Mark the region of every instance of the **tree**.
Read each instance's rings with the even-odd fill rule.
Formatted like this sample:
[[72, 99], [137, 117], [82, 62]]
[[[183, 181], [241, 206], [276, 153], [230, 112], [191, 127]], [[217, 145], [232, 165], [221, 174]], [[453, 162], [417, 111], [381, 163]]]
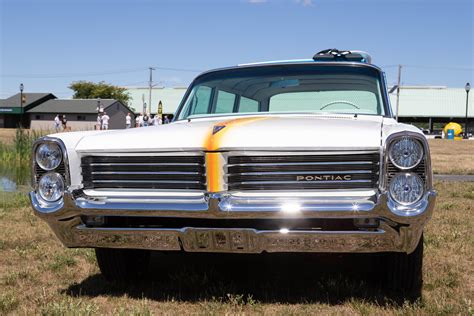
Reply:
[[98, 98], [105, 99], [114, 99], [120, 101], [124, 104], [127, 105], [131, 97], [126, 91], [126, 89], [121, 87], [116, 86], [106, 83], [103, 81], [97, 83], [86, 81], [77, 81], [70, 84], [69, 88], [74, 91], [73, 99], [94, 99]]

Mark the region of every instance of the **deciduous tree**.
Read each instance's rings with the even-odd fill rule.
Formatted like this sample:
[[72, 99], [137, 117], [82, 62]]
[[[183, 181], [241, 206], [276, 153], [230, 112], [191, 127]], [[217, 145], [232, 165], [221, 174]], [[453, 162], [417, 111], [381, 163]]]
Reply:
[[120, 87], [109, 84], [102, 81], [97, 83], [86, 81], [77, 81], [70, 84], [68, 87], [74, 91], [73, 99], [93, 99], [97, 98], [106, 99], [114, 99], [122, 102], [122, 103], [127, 105], [130, 97], [125, 88]]

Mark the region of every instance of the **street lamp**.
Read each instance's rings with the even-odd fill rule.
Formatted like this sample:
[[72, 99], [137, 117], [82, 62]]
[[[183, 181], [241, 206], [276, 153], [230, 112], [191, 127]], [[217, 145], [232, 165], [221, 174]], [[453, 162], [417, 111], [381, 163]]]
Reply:
[[465, 128], [463, 137], [464, 139], [468, 139], [468, 100], [469, 96], [470, 86], [469, 82], [465, 84], [466, 98], [466, 109], [465, 124]]
[[103, 109], [101, 104], [101, 100], [99, 97], [97, 100], [97, 108], [96, 108], [98, 116], [97, 119], [97, 124], [96, 128], [97, 130], [101, 130], [102, 129], [101, 126], [102, 125], [99, 118], [100, 118], [100, 116], [103, 111]]
[[24, 86], [22, 82], [19, 87], [20, 91], [20, 111], [21, 109], [20, 116], [20, 127], [21, 127], [23, 119], [23, 94]]

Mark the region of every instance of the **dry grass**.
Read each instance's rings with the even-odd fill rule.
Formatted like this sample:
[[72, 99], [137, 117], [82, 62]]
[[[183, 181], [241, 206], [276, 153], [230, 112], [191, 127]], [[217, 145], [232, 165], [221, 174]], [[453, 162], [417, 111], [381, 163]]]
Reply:
[[12, 144], [13, 140], [14, 140], [15, 136], [16, 129], [6, 128], [0, 128], [0, 143], [7, 144]]
[[433, 168], [433, 172], [439, 174], [474, 174], [474, 140], [459, 140], [437, 139], [430, 139], [429, 144], [430, 144], [431, 160]]
[[66, 249], [57, 240], [47, 225], [33, 215], [23, 195], [0, 195], [5, 202], [0, 204], [0, 314], [121, 314], [182, 314], [187, 313], [214, 314], [235, 313], [298, 314], [474, 314], [474, 286], [474, 183], [436, 182], [439, 193], [437, 209], [425, 232], [425, 252], [423, 301], [412, 304], [396, 304], [388, 293], [376, 286], [374, 268], [365, 257], [355, 255], [341, 256], [302, 256], [274, 255], [263, 256], [155, 255], [153, 259], [153, 269], [148, 279], [132, 285], [123, 287], [105, 282], [96, 265], [93, 251], [88, 249]]

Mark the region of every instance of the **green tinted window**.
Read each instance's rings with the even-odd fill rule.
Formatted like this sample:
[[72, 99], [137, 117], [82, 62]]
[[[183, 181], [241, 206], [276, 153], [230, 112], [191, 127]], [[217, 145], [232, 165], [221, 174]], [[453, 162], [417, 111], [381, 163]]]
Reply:
[[210, 99], [211, 101], [212, 90], [210, 87], [204, 86], [198, 86], [191, 100], [189, 108], [189, 109], [193, 111], [189, 114], [191, 115], [208, 113], [209, 109]]
[[232, 113], [235, 101], [235, 95], [221, 90], [219, 90], [218, 93], [215, 110], [214, 113]]
[[259, 103], [256, 101], [245, 97], [241, 97], [240, 99], [239, 108], [239, 112], [242, 113], [254, 112], [258, 112], [259, 108]]
[[294, 111], [295, 107], [300, 111], [306, 111], [310, 112], [319, 111], [324, 112], [353, 113], [370, 114], [380, 112], [379, 108], [380, 100], [378, 100], [378, 95], [370, 91], [334, 90], [332, 91], [302, 92], [281, 93], [271, 97], [269, 105], [269, 111], [277, 112], [284, 111]]

